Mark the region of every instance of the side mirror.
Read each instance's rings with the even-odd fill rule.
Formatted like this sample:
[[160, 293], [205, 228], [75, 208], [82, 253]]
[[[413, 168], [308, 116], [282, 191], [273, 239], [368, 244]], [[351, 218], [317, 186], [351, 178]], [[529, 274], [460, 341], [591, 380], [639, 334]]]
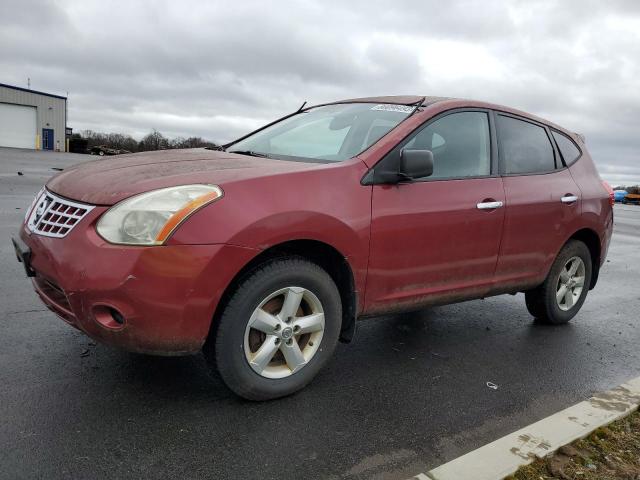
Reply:
[[432, 151], [428, 150], [420, 150], [402, 149], [400, 153], [399, 177], [406, 179], [412, 179], [430, 176], [433, 174], [434, 160]]

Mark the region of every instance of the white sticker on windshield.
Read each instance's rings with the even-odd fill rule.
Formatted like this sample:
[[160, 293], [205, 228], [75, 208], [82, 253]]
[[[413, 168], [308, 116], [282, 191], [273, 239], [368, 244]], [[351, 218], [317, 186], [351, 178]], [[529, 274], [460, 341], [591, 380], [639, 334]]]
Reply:
[[371, 110], [383, 111], [387, 111], [403, 113], [411, 113], [415, 107], [402, 105], [386, 104], [378, 104], [371, 108]]

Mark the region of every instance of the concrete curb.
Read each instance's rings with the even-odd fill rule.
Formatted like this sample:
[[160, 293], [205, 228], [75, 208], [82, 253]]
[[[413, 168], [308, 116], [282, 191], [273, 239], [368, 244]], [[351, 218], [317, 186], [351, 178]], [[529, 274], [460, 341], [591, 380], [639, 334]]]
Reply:
[[521, 466], [529, 464], [537, 457], [542, 458], [554, 452], [562, 446], [587, 436], [595, 430], [627, 415], [638, 408], [640, 404], [640, 376], [609, 391], [597, 394], [591, 398], [550, 416], [477, 449], [432, 470], [412, 477], [417, 480], [500, 480], [513, 473]]

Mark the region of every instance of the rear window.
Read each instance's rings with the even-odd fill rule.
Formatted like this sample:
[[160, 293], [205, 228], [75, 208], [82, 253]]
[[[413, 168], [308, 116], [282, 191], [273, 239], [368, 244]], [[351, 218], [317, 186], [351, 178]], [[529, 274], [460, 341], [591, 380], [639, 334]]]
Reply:
[[503, 115], [498, 115], [498, 133], [501, 145], [501, 160], [504, 166], [504, 174], [515, 174], [538, 173], [551, 171], [556, 168], [553, 148], [545, 129], [532, 123]]
[[552, 134], [557, 144], [561, 154], [564, 160], [565, 164], [569, 165], [579, 158], [582, 153], [572, 140], [566, 135], [556, 131], [552, 129]]

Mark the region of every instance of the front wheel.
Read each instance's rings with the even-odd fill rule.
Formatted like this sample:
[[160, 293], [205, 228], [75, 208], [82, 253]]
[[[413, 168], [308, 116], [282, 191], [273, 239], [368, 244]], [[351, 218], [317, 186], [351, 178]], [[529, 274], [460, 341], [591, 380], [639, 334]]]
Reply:
[[267, 400], [292, 394], [307, 385], [330, 358], [335, 348], [341, 328], [341, 300], [336, 286], [329, 274], [317, 265], [299, 257], [272, 260], [260, 266], [241, 281], [227, 303], [215, 329], [215, 337], [208, 341], [204, 351], [208, 361], [216, 367], [226, 385], [238, 395], [249, 400]]
[[553, 264], [545, 281], [538, 287], [525, 293], [525, 299], [528, 310], [536, 319], [544, 323], [555, 324], [564, 324], [571, 320], [578, 312], [585, 301], [591, 280], [592, 266], [590, 251], [583, 242], [571, 239], [561, 250]]

